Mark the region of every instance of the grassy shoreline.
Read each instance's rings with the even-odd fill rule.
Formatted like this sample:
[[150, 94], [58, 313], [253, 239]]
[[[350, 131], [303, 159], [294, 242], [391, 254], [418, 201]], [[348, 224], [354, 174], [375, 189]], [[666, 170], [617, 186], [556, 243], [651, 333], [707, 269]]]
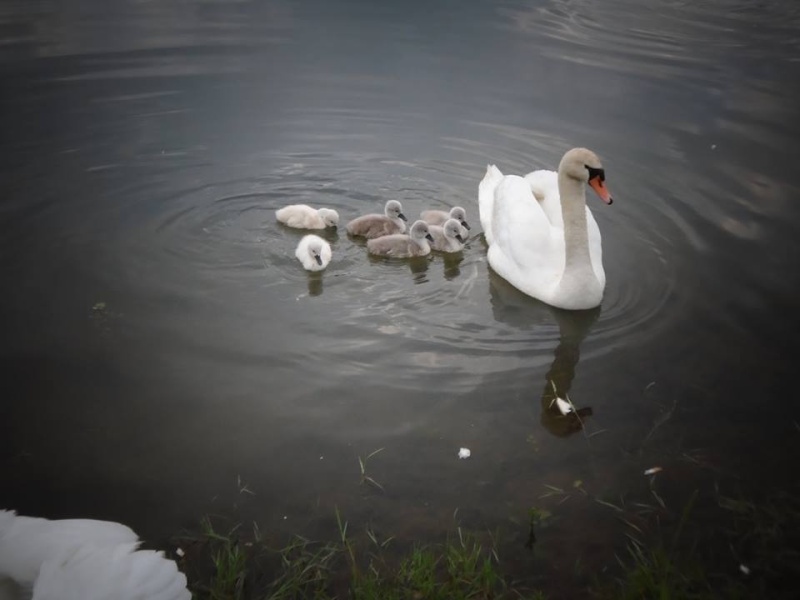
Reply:
[[[420, 544], [379, 535], [369, 524], [352, 525], [336, 510], [336, 528], [325, 541], [313, 541], [297, 534], [281, 541], [267, 538], [254, 522], [248, 523], [222, 516], [205, 516], [197, 532], [178, 535], [172, 541], [181, 556], [171, 553], [186, 574], [196, 600], [372, 599], [444, 599], [448, 598], [533, 599], [576, 597], [572, 592], [567, 596], [539, 578], [519, 577], [500, 553], [499, 532], [467, 530], [454, 523], [443, 542]], [[542, 497], [575, 492], [614, 511], [627, 542], [608, 550], [610, 567], [579, 577], [589, 581], [578, 597], [606, 599], [794, 598], [794, 582], [800, 573], [800, 501], [797, 496], [779, 492], [759, 503], [716, 493], [716, 515], [708, 522], [708, 510], [696, 510], [696, 491], [672, 520], [654, 512], [648, 526], [629, 517], [629, 508], [590, 497], [578, 484], [569, 492], [548, 486]], [[552, 516], [546, 509], [530, 509], [528, 552], [536, 543], [536, 536]], [[592, 569], [592, 565], [579, 565], [577, 559], [546, 555], [541, 560], [574, 563], [573, 571]]]

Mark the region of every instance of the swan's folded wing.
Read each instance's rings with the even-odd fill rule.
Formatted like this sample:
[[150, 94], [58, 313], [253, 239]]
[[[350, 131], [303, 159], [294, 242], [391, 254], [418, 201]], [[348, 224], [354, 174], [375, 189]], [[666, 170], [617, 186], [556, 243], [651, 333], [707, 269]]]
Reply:
[[514, 267], [524, 273], [534, 273], [538, 277], [547, 278], [549, 272], [559, 273], [563, 272], [563, 264], [553, 264], [554, 258], [559, 256], [551, 250], [554, 243], [549, 222], [541, 207], [534, 197], [531, 188], [524, 178], [516, 176], [506, 176], [496, 189], [493, 222], [495, 243]]
[[536, 199], [540, 204], [552, 226], [563, 229], [563, 221], [558, 184], [558, 172], [547, 170], [538, 170], [525, 175], [525, 179], [530, 185], [532, 191]]

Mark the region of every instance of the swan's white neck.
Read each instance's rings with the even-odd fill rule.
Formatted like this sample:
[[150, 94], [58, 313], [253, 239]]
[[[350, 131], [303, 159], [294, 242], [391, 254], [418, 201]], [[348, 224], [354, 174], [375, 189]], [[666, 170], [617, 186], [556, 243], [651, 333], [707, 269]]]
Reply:
[[584, 184], [569, 176], [559, 173], [558, 182], [564, 229], [566, 261], [565, 266], [565, 272], [571, 269], [577, 268], [590, 263], [586, 214], [586, 204]]
[[565, 264], [560, 286], [564, 291], [568, 291], [570, 295], [579, 296], [591, 291], [588, 289], [601, 285], [592, 267], [588, 238], [585, 189], [584, 183], [559, 172], [558, 182], [564, 228], [565, 248]]

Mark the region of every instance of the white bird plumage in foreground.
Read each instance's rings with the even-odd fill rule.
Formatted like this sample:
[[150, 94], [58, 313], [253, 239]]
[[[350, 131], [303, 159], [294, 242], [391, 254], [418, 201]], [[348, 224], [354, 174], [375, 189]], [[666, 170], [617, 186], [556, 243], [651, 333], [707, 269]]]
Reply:
[[325, 240], [313, 234], [310, 234], [303, 237], [296, 248], [295, 255], [302, 264], [305, 269], [311, 271], [319, 271], [325, 269], [328, 265], [332, 256], [332, 251], [329, 243]]
[[602, 262], [601, 235], [595, 219], [586, 205], [585, 184], [589, 185], [606, 204], [611, 204], [612, 198], [605, 185], [605, 173], [597, 155], [584, 148], [575, 148], [564, 154], [557, 173], [550, 171], [535, 171], [524, 178], [513, 175], [505, 176], [493, 165], [489, 165], [485, 176], [479, 186], [479, 210], [485, 238], [489, 246], [487, 257], [490, 265], [500, 276], [524, 293], [558, 308], [579, 310], [593, 308], [601, 304], [606, 280]]
[[162, 552], [137, 549], [140, 542], [137, 535], [128, 527], [119, 523], [84, 519], [51, 520], [33, 517], [19, 516], [14, 511], [0, 510], [0, 600], [191, 600], [184, 574], [179, 571], [175, 562], [164, 557]]

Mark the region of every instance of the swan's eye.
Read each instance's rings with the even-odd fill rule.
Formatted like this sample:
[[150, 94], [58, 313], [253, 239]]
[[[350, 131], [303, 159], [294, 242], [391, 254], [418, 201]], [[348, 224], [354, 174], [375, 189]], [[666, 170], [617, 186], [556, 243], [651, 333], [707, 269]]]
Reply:
[[595, 168], [588, 166], [590, 165], [585, 165], [585, 166], [589, 173], [589, 180], [599, 177], [601, 181], [605, 181], [605, 176], [603, 168]]

